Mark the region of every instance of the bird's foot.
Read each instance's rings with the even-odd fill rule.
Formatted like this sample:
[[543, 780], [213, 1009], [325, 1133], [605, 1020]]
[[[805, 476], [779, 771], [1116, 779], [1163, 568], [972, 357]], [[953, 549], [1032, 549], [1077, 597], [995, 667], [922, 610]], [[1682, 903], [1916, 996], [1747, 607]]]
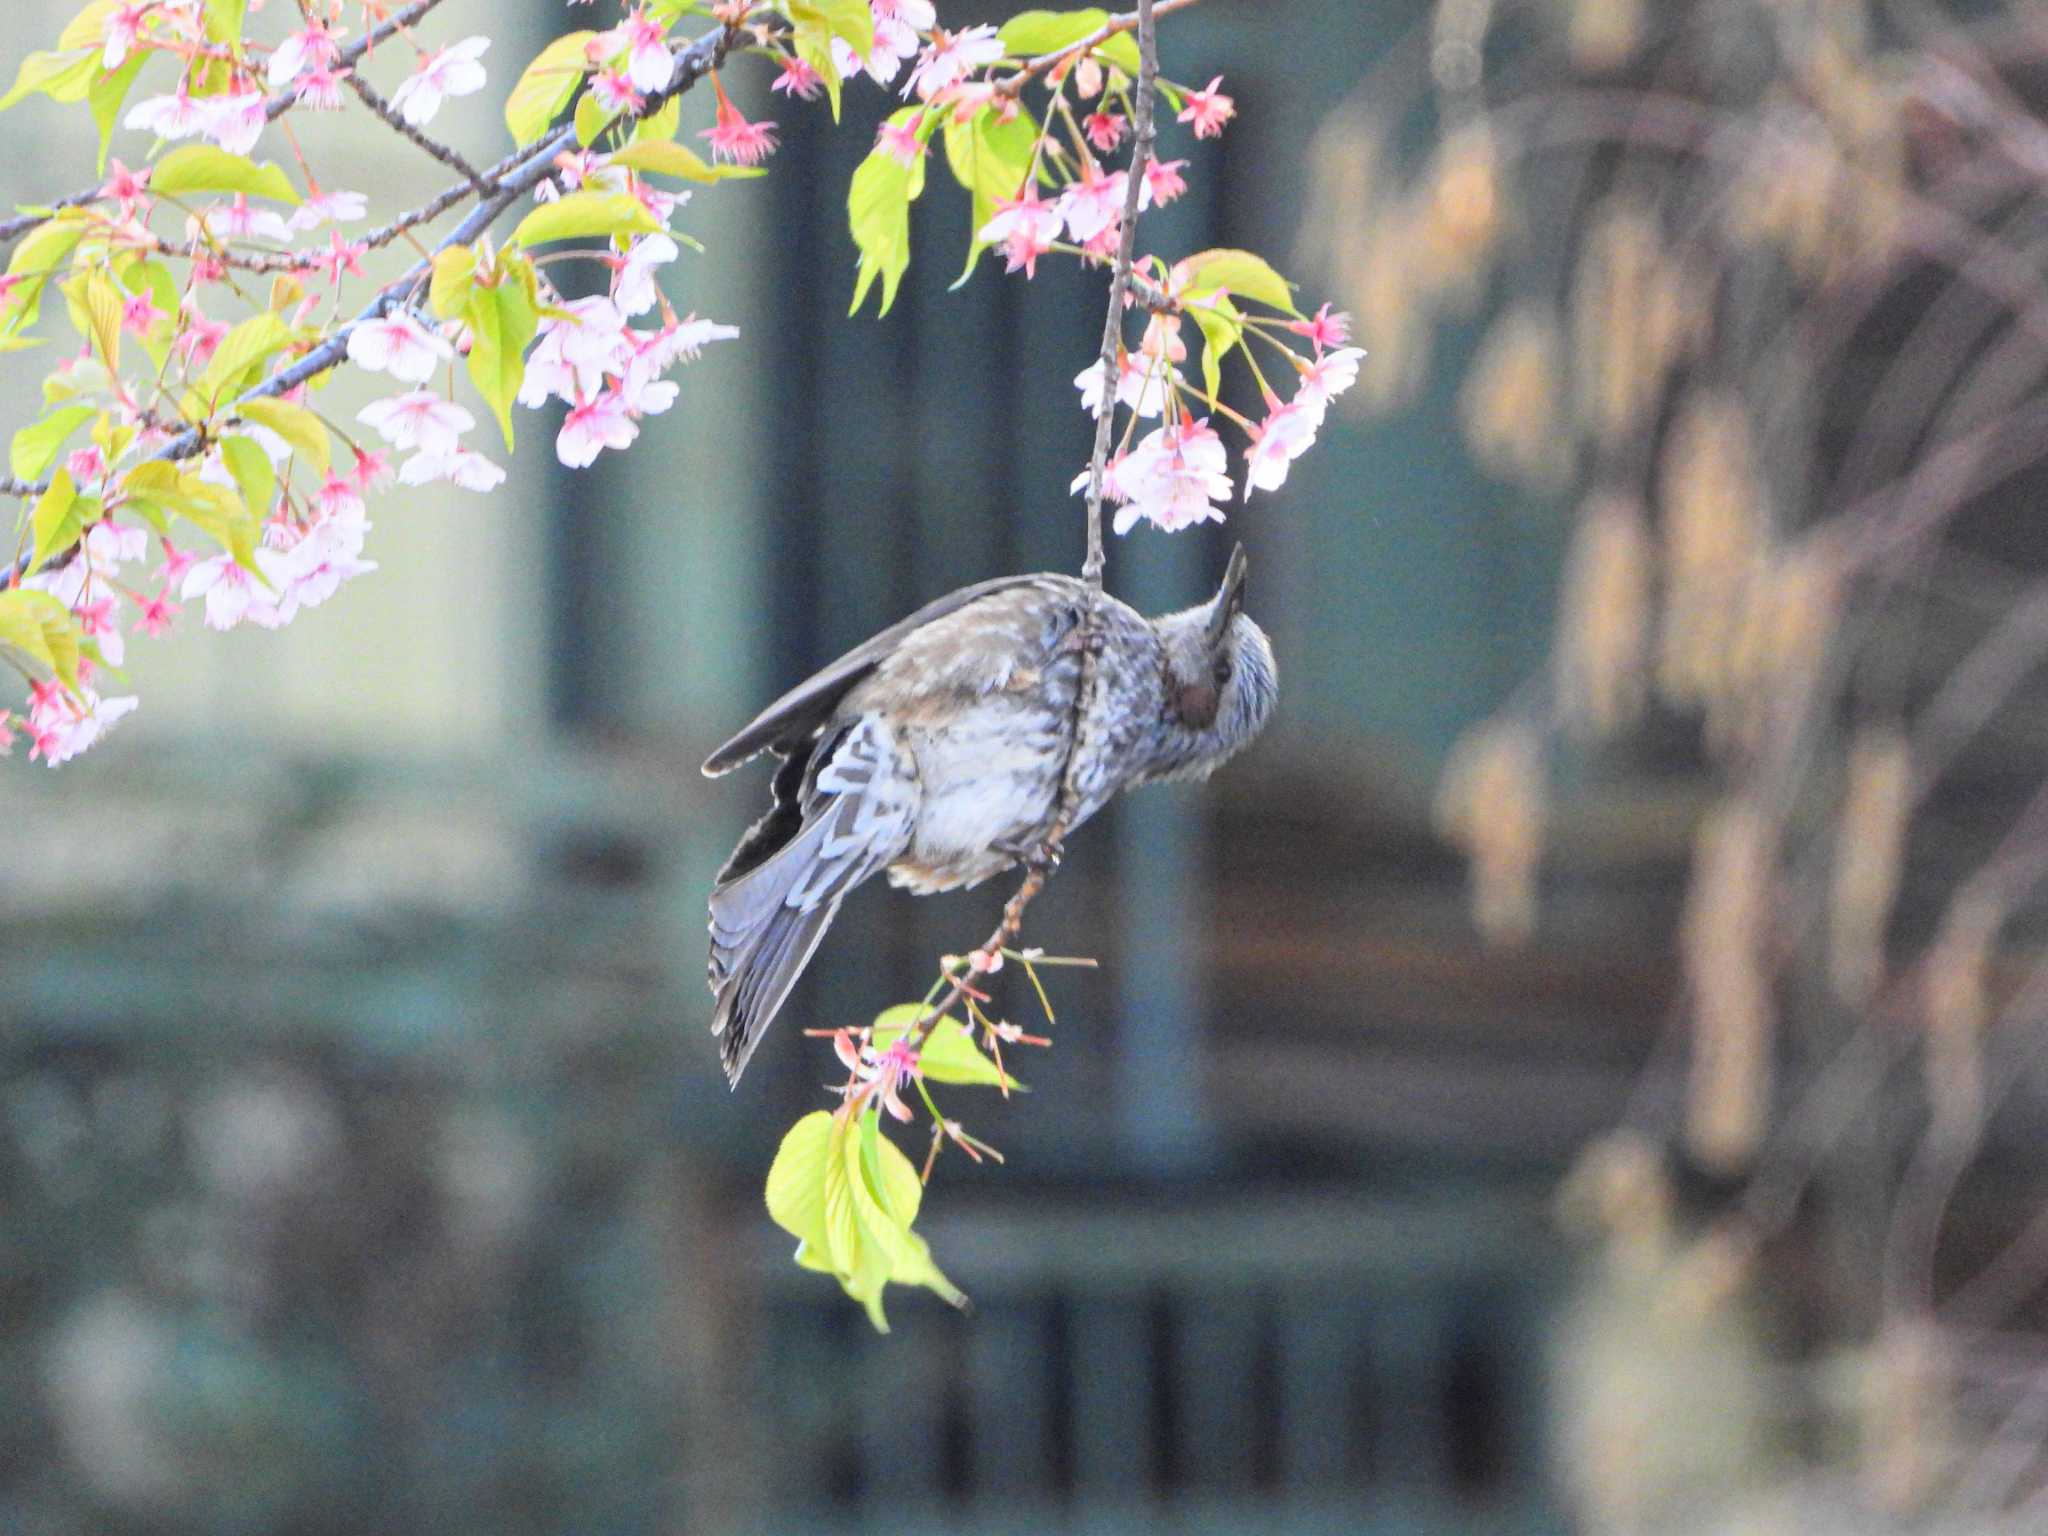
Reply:
[[1029, 871], [1042, 877], [1049, 877], [1059, 866], [1061, 855], [1059, 848], [1049, 846], [1041, 839], [1000, 841], [992, 845], [996, 851], [1003, 854]]

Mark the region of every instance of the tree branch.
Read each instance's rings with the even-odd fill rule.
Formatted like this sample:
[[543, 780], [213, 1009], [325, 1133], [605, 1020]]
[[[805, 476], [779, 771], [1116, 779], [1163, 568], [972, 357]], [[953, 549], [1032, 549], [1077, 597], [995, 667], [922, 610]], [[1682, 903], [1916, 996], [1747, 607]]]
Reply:
[[[1017, 96], [1029, 81], [1068, 60], [1076, 58], [1118, 34], [1138, 30], [1149, 24], [1145, 18], [1167, 15], [1195, 4], [1200, 0], [1156, 0], [1150, 5], [1141, 4], [1137, 10], [1112, 17], [1093, 32], [1066, 47], [1028, 61], [1014, 74], [999, 82], [995, 89], [996, 96]], [[1141, 40], [1141, 63], [1145, 56]], [[1156, 58], [1152, 71], [1156, 77]]]
[[[555, 157], [576, 143], [576, 130], [570, 122], [529, 148], [508, 157], [482, 177], [490, 193], [434, 248], [434, 253], [477, 239], [520, 197], [534, 188], [552, 172]], [[382, 316], [394, 302], [431, 275], [431, 257], [425, 257], [380, 290], [361, 311], [306, 354], [244, 393], [219, 414], [228, 414], [251, 401], [282, 395], [337, 366], [345, 359], [348, 337], [355, 327]], [[634, 116], [652, 115], [674, 97], [684, 94], [720, 63], [741, 32], [738, 26], [722, 25], [706, 33], [677, 54], [669, 85], [648, 95]], [[204, 428], [193, 427], [159, 448], [149, 460], [178, 460], [199, 454], [209, 442]], [[407, 220], [418, 223], [471, 195], [474, 189], [465, 184], [448, 190]], [[48, 480], [28, 483], [0, 478], [0, 495], [36, 497], [48, 489]]]
[[345, 77], [345, 83], [372, 113], [405, 138], [464, 177], [472, 189], [482, 195], [488, 192], [483, 176], [454, 148], [428, 135], [404, 119], [387, 99], [352, 70]]
[[[444, 0], [416, 0], [411, 4], [370, 30], [362, 38], [337, 50], [336, 68], [350, 67], [378, 44], [421, 19], [441, 4]], [[47, 222], [54, 212], [100, 201], [100, 184], [91, 187], [78, 190], [43, 205], [47, 211], [24, 214], [0, 222], [0, 243], [5, 243]], [[297, 91], [289, 84], [267, 100], [265, 108], [266, 120], [273, 121], [296, 103]]]

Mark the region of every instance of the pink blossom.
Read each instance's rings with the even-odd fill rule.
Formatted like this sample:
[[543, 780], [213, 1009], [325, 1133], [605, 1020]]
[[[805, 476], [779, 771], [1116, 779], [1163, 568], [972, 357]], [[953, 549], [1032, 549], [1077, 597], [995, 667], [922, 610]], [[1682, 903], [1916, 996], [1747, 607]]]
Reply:
[[1085, 244], [1120, 226], [1127, 185], [1128, 171], [1120, 170], [1105, 174], [1091, 161], [1083, 163], [1082, 179], [1071, 184], [1059, 195], [1058, 206], [1068, 229], [1075, 240]]
[[1090, 144], [1098, 151], [1105, 154], [1114, 150], [1121, 141], [1127, 125], [1122, 115], [1098, 110], [1084, 118], [1083, 129]]
[[186, 80], [181, 79], [175, 92], [170, 95], [148, 98], [131, 107], [123, 119], [123, 127], [152, 132], [165, 140], [178, 140], [196, 135], [210, 128], [213, 114], [211, 102], [190, 97]]
[[936, 24], [936, 10], [933, 0], [871, 0], [871, 10], [876, 23], [895, 22], [916, 31], [931, 31]]
[[893, 116], [878, 125], [876, 143], [901, 165], [908, 169], [926, 154], [927, 142], [919, 133], [924, 114], [920, 110], [898, 123]]
[[694, 361], [700, 354], [702, 347], [712, 342], [738, 338], [739, 327], [696, 317], [694, 313], [661, 328], [648, 344], [653, 355], [658, 359], [657, 366], [665, 368], [678, 361]]
[[489, 46], [489, 38], [473, 35], [429, 55], [393, 93], [391, 103], [407, 123], [420, 128], [432, 120], [446, 98], [473, 94], [486, 84], [486, 73], [479, 60]]
[[28, 731], [32, 739], [31, 761], [39, 757], [54, 768], [90, 747], [114, 724], [137, 707], [136, 697], [102, 699], [89, 688], [82, 687], [75, 696], [38, 684], [28, 720]]
[[140, 606], [135, 627], [150, 638], [160, 637], [169, 630], [176, 615], [183, 611], [182, 605], [171, 603], [168, 585], [153, 597], [145, 600]]
[[343, 86], [352, 70], [320, 66], [306, 70], [298, 80], [295, 89], [295, 101], [315, 111], [337, 111], [344, 105]]
[[202, 237], [221, 242], [243, 239], [261, 239], [288, 244], [292, 237], [292, 230], [284, 218], [274, 211], [251, 205], [246, 194], [237, 194], [230, 203], [213, 205], [188, 218], [186, 224], [188, 238], [199, 241]]
[[156, 307], [150, 294], [145, 292], [130, 296], [123, 302], [121, 327], [139, 337], [147, 337], [158, 321], [165, 319], [164, 312]]
[[145, 166], [132, 171], [116, 158], [111, 161], [113, 173], [102, 186], [99, 193], [100, 197], [115, 200], [118, 206], [118, 218], [127, 219], [147, 210], [149, 203], [146, 190], [153, 167]]
[[1035, 276], [1036, 257], [1049, 249], [1061, 232], [1063, 215], [1050, 201], [1032, 195], [1027, 190], [1014, 199], [998, 200], [996, 212], [981, 229], [976, 238], [1003, 246], [1009, 271], [1023, 267], [1028, 277]]
[[1349, 389], [1356, 381], [1360, 363], [1366, 354], [1363, 348], [1342, 347], [1324, 354], [1305, 368], [1296, 396], [1296, 403], [1313, 412], [1315, 422], [1319, 426], [1328, 403]]
[[309, 196], [287, 219], [288, 226], [294, 231], [312, 230], [323, 223], [338, 223], [358, 221], [366, 216], [367, 202], [365, 194], [352, 191], [338, 190]]
[[631, 77], [625, 71], [600, 71], [591, 78], [589, 88], [601, 107], [609, 114], [618, 114], [639, 111], [645, 101]]
[[1172, 202], [1186, 191], [1186, 182], [1180, 171], [1188, 162], [1183, 159], [1166, 162], [1148, 161], [1145, 174], [1145, 193], [1147, 201], [1163, 206]]
[[370, 372], [387, 372], [402, 382], [422, 383], [431, 377], [438, 364], [452, 359], [453, 350], [445, 339], [427, 328], [406, 311], [401, 310], [358, 324], [350, 331], [346, 348], [349, 359]]
[[711, 143], [714, 158], [748, 166], [756, 165], [776, 149], [775, 122], [749, 122], [734, 108], [714, 73], [712, 77], [717, 101], [715, 126], [699, 134]]
[[605, 447], [620, 451], [630, 445], [638, 435], [638, 429], [620, 396], [614, 391], [605, 391], [593, 399], [574, 405], [565, 418], [557, 440], [557, 454], [562, 464], [574, 468], [587, 467]]
[[367, 249], [366, 243], [345, 241], [339, 230], [330, 230], [329, 249], [316, 253], [309, 262], [313, 270], [324, 270], [330, 285], [338, 285], [344, 274], [361, 277], [365, 275], [361, 260]]
[[929, 101], [935, 94], [965, 79], [975, 70], [1003, 58], [1004, 50], [993, 25], [979, 25], [951, 33], [935, 28], [931, 32], [931, 41], [919, 58], [905, 89], [906, 96], [913, 91], [922, 99]]
[[230, 328], [228, 322], [212, 320], [201, 313], [189, 296], [182, 308], [183, 321], [173, 346], [190, 367], [201, 368], [207, 363]]
[[82, 486], [96, 482], [106, 474], [107, 468], [102, 450], [96, 444], [85, 446], [71, 452], [66, 458], [65, 467], [76, 483]]
[[287, 35], [273, 51], [268, 64], [266, 78], [270, 89], [277, 90], [297, 79], [302, 71], [329, 69], [335, 61], [338, 50], [335, 34], [315, 18], [301, 29]]
[[620, 313], [630, 316], [640, 315], [653, 308], [661, 297], [655, 269], [677, 259], [680, 253], [677, 243], [666, 234], [654, 233], [638, 238], [620, 262], [614, 276], [612, 301]]
[[153, 0], [142, 0], [142, 3], [122, 4], [107, 18], [103, 35], [102, 69], [110, 71], [119, 68], [139, 39], [142, 23], [153, 6]]
[[205, 135], [231, 154], [245, 155], [253, 148], [268, 122], [266, 97], [259, 90], [212, 97], [207, 103], [209, 110]]
[[503, 482], [507, 475], [502, 468], [481, 453], [448, 445], [425, 448], [400, 467], [398, 477], [402, 483], [415, 486], [445, 479], [460, 488], [478, 492], [487, 492]]
[[224, 553], [194, 562], [186, 573], [180, 594], [187, 599], [203, 596], [205, 601], [204, 623], [209, 628], [224, 631], [242, 622], [260, 590], [254, 577], [229, 554]]
[[417, 390], [392, 398], [373, 402], [358, 412], [356, 419], [373, 428], [387, 442], [400, 449], [455, 450], [461, 434], [475, 427], [475, 418], [462, 406], [425, 390]]
[[1223, 521], [1223, 512], [1211, 503], [1228, 499], [1233, 485], [1227, 473], [1227, 455], [1219, 436], [1205, 421], [1188, 420], [1155, 430], [1133, 447], [1119, 475], [1119, 485], [1128, 498], [1113, 520], [1114, 532], [1125, 535], [1139, 520], [1148, 520], [1164, 531], [1173, 532], [1206, 521]]
[[818, 71], [803, 59], [793, 54], [781, 56], [779, 73], [769, 88], [803, 100], [815, 100], [823, 90], [824, 82]]
[[357, 447], [350, 480], [360, 493], [369, 494], [388, 487], [395, 476], [389, 456], [381, 450], [365, 450]]
[[1318, 357], [1328, 348], [1341, 347], [1349, 338], [1350, 316], [1342, 312], [1332, 314], [1330, 304], [1325, 302], [1312, 318], [1288, 321], [1286, 329], [1310, 340]]
[[1246, 451], [1247, 467], [1244, 496], [1248, 499], [1253, 489], [1270, 491], [1279, 489], [1286, 479], [1290, 465], [1312, 445], [1322, 417], [1320, 408], [1310, 410], [1299, 397], [1294, 401], [1271, 411], [1265, 422], [1250, 428], [1252, 442]]
[[166, 589], [178, 583], [199, 558], [194, 553], [178, 549], [168, 537], [160, 538], [165, 563], [158, 572], [158, 578], [164, 585]]
[[835, 66], [843, 79], [851, 80], [864, 72], [877, 84], [886, 88], [891, 85], [906, 61], [915, 56], [922, 44], [916, 27], [897, 17], [884, 17], [877, 11], [875, 17], [874, 42], [867, 58], [862, 60], [844, 39], [836, 36], [831, 39], [831, 50]]
[[598, 57], [605, 58], [624, 50], [628, 55], [626, 73], [632, 88], [644, 92], [658, 91], [668, 85], [674, 72], [674, 61], [666, 40], [666, 28], [637, 7], [614, 29], [597, 40]]
[[1235, 114], [1234, 99], [1218, 90], [1222, 79], [1220, 75], [1211, 80], [1205, 89], [1186, 92], [1186, 104], [1175, 120], [1181, 123], [1192, 123], [1196, 138], [1218, 137], [1224, 126]]
[[119, 524], [108, 517], [95, 522], [86, 532], [85, 545], [89, 557], [103, 569], [110, 570], [121, 564], [142, 560], [147, 554], [148, 534], [144, 528]]
[[125, 641], [116, 621], [114, 597], [110, 595], [80, 606], [74, 610], [82, 637], [97, 643], [101, 654], [110, 665], [121, 666], [125, 659]]
[[[1182, 381], [1179, 372], [1141, 353], [1121, 351], [1115, 397], [1117, 402], [1132, 410], [1142, 418], [1160, 415], [1170, 392], [1169, 383], [1176, 385]], [[1082, 407], [1092, 415], [1100, 416], [1102, 407], [1102, 363], [1099, 359], [1076, 376], [1073, 382], [1080, 392]]]
[[626, 355], [625, 317], [612, 299], [592, 296], [565, 305], [569, 318], [542, 321], [542, 347], [536, 351], [551, 350], [582, 376], [593, 380], [622, 366]]

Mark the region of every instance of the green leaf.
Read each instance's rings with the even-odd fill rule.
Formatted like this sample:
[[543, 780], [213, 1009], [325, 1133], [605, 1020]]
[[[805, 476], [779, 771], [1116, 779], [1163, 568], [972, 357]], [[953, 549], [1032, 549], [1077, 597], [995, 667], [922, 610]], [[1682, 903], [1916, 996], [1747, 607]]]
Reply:
[[260, 575], [254, 560], [259, 524], [237, 492], [181, 471], [168, 461], [152, 460], [135, 466], [123, 477], [122, 492], [138, 509], [147, 508], [160, 515], [173, 513], [181, 516], [234, 556], [238, 564]]
[[1060, 12], [1038, 9], [1020, 12], [1000, 27], [998, 37], [1008, 55], [1015, 57], [1031, 57], [1055, 52], [1071, 46], [1099, 29], [1107, 22], [1109, 13], [1100, 7]]
[[863, 62], [870, 57], [874, 42], [872, 8], [868, 0], [789, 0], [786, 9], [797, 31], [822, 31], [827, 37], [836, 36], [847, 42]]
[[149, 180], [151, 193], [167, 196], [212, 192], [249, 194], [296, 205], [301, 199], [283, 170], [271, 162], [258, 163], [209, 145], [187, 145], [171, 151], [157, 162]]
[[75, 693], [78, 687], [79, 633], [72, 615], [61, 602], [46, 592], [17, 588], [0, 591], [0, 654], [33, 679], [42, 680], [54, 676]]
[[276, 487], [275, 471], [263, 449], [255, 440], [245, 435], [233, 434], [222, 439], [220, 446], [224, 463], [241, 491], [244, 505], [260, 517], [268, 512]]
[[75, 543], [83, 531], [76, 489], [68, 470], [59, 468], [53, 476], [49, 488], [37, 501], [32, 514], [33, 551], [30, 568], [38, 568], [51, 557]]
[[[970, 1031], [949, 1014], [935, 1021], [919, 1050], [919, 1068], [929, 1080], [945, 1084], [999, 1086], [1021, 1090], [1025, 1086], [1012, 1075], [1007, 1074], [979, 1049]], [[900, 1038], [927, 1011], [924, 1004], [904, 1004], [887, 1009], [873, 1020], [872, 1044], [882, 1050]]]
[[454, 245], [442, 249], [434, 255], [429, 292], [429, 306], [436, 317], [445, 321], [465, 309], [473, 289], [477, 257], [474, 248], [463, 245]]
[[815, 1252], [823, 1253], [827, 1248], [824, 1205], [825, 1171], [832, 1141], [833, 1115], [821, 1110], [806, 1115], [784, 1136], [768, 1175], [765, 1198], [771, 1219]]
[[1252, 299], [1291, 314], [1300, 314], [1293, 301], [1291, 285], [1268, 263], [1253, 252], [1219, 247], [1186, 257], [1176, 266], [1190, 278], [1182, 293], [1189, 302], [1223, 291], [1243, 299]]
[[208, 416], [227, 399], [255, 381], [246, 378], [290, 341], [290, 331], [282, 317], [267, 309], [235, 325], [222, 340], [195, 387]]
[[708, 163], [688, 148], [673, 140], [651, 138], [637, 141], [610, 155], [608, 163], [626, 167], [645, 174], [657, 174], [707, 184], [729, 179], [743, 179], [766, 175], [765, 168]]
[[539, 139], [566, 105], [582, 81], [587, 68], [586, 45], [598, 35], [589, 29], [567, 33], [547, 45], [526, 67], [507, 99], [504, 111], [505, 122], [516, 143], [522, 147]]
[[151, 56], [149, 50], [133, 49], [117, 69], [97, 75], [90, 87], [87, 98], [98, 133], [97, 174], [105, 173], [113, 130], [133, 81]]
[[204, 11], [207, 35], [210, 40], [233, 48], [240, 44], [248, 0], [206, 0]]
[[106, 23], [124, 0], [91, 0], [67, 23], [59, 37], [57, 46], [61, 51], [90, 47], [97, 49], [103, 48]]
[[947, 115], [944, 132], [947, 161], [957, 182], [971, 193], [972, 209], [968, 255], [961, 279], [965, 280], [986, 244], [978, 235], [995, 213], [998, 201], [1016, 198], [1023, 189], [1040, 129], [1028, 112], [1020, 110], [1009, 122], [999, 122], [994, 112], [985, 107], [963, 125]]
[[879, 148], [868, 155], [856, 170], [849, 186], [848, 203], [850, 231], [860, 254], [860, 264], [849, 314], [858, 312], [871, 285], [879, 278], [881, 282], [880, 316], [888, 314], [910, 255], [908, 208], [912, 197], [912, 173], [885, 150]]
[[123, 296], [103, 267], [93, 265], [66, 284], [64, 289], [75, 327], [91, 345], [95, 354], [113, 374], [119, 372], [122, 328]]
[[1205, 390], [1212, 399], [1219, 393], [1221, 360], [1231, 350], [1242, 343], [1242, 322], [1239, 313], [1226, 297], [1219, 297], [1213, 306], [1191, 305], [1185, 310], [1195, 321], [1204, 343], [1202, 366]]
[[515, 228], [507, 244], [533, 245], [555, 240], [601, 235], [612, 236], [658, 231], [658, 223], [641, 201], [627, 193], [579, 191], [538, 207], [526, 215]]
[[1141, 55], [1134, 37], [1127, 31], [1112, 36], [1102, 44], [1091, 50], [1092, 55], [1120, 69], [1126, 74], [1134, 78], [1141, 72]]
[[831, 49], [831, 34], [828, 28], [798, 25], [792, 33], [792, 45], [796, 55], [818, 75], [825, 88], [834, 123], [840, 120], [842, 79]]
[[277, 398], [261, 398], [245, 402], [237, 408], [238, 415], [277, 434], [319, 474], [325, 475], [331, 464], [331, 445], [328, 429], [318, 416], [304, 407]]
[[72, 210], [32, 230], [16, 247], [7, 274], [20, 279], [0, 313], [6, 313], [8, 331], [14, 334], [32, 327], [39, 317], [42, 294], [51, 278], [76, 248], [87, 229], [82, 215]]
[[464, 316], [473, 337], [467, 364], [472, 383], [497, 415], [508, 451], [515, 444], [511, 410], [524, 379], [526, 348], [537, 333], [539, 315], [530, 284], [509, 271], [495, 287], [476, 287]]
[[14, 434], [10, 447], [10, 472], [17, 481], [32, 481], [40, 478], [55, 461], [65, 442], [82, 424], [97, 413], [96, 406], [76, 403], [54, 411]]
[[579, 146], [588, 148], [619, 114], [604, 107], [595, 94], [586, 92], [578, 101], [574, 115], [574, 126]]
[[44, 94], [60, 102], [74, 102], [84, 99], [99, 71], [102, 48], [90, 47], [85, 49], [59, 52], [39, 51], [28, 54], [20, 65], [13, 85], [0, 100], [0, 112], [5, 110], [31, 94]]

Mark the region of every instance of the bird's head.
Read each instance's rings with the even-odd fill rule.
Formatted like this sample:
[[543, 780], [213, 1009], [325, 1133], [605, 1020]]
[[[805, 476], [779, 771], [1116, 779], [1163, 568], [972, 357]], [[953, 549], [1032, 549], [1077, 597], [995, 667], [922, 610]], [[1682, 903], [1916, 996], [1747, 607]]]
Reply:
[[1242, 544], [1235, 547], [1218, 593], [1208, 602], [1152, 621], [1160, 640], [1166, 664], [1167, 753], [1158, 770], [1147, 777], [1160, 779], [1203, 777], [1250, 743], [1266, 725], [1277, 699], [1277, 669], [1268, 636], [1242, 610], [1248, 560]]

